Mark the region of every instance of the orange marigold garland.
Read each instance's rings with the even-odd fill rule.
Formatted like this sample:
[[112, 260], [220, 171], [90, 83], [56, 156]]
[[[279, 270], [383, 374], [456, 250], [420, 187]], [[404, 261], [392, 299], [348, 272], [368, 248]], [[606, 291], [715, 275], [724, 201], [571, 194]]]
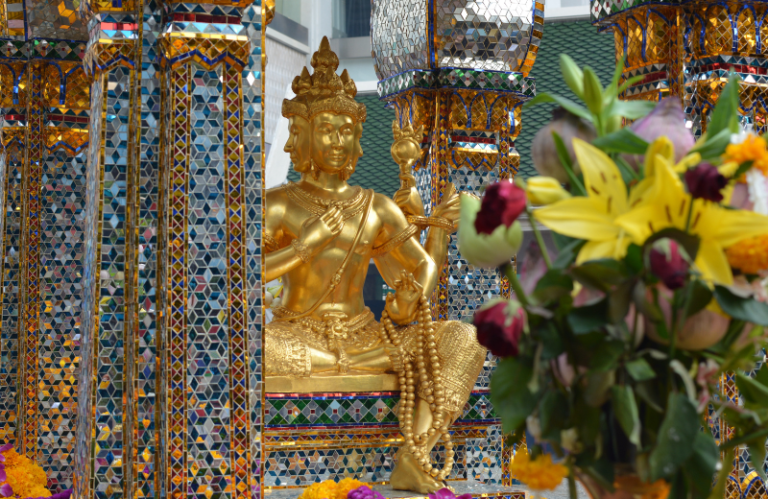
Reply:
[[747, 274], [756, 274], [764, 270], [768, 269], [768, 235], [762, 235], [740, 241], [727, 249], [726, 253], [730, 266]]
[[46, 488], [47, 478], [45, 471], [36, 463], [24, 456], [19, 455], [13, 448], [11, 443], [0, 447], [0, 496], [5, 497], [32, 498], [46, 498], [51, 496], [50, 491]]
[[534, 490], [554, 490], [563, 480], [569, 474], [567, 466], [557, 463], [553, 463], [551, 455], [547, 454], [542, 454], [531, 460], [526, 448], [522, 448], [515, 455], [510, 466], [510, 474]]
[[723, 157], [725, 162], [734, 162], [741, 164], [752, 160], [752, 167], [759, 169], [764, 175], [768, 175], [768, 145], [763, 137], [751, 134], [748, 134], [742, 143], [736, 144], [731, 144], [727, 146], [726, 151]]

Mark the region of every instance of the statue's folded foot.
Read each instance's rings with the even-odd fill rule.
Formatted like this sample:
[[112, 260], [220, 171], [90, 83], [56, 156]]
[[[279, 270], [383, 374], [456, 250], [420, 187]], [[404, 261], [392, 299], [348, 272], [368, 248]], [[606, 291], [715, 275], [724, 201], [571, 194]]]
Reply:
[[436, 480], [426, 473], [423, 470], [412, 454], [408, 452], [401, 452], [395, 467], [390, 478], [390, 484], [393, 489], [409, 491], [421, 494], [429, 494], [446, 487], [443, 483]]

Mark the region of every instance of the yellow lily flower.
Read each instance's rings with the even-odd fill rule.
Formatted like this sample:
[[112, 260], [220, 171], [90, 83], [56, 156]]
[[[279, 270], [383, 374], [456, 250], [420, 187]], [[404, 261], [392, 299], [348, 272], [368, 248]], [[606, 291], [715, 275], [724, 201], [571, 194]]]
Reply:
[[617, 167], [606, 154], [585, 141], [574, 139], [573, 144], [576, 157], [583, 173], [587, 196], [569, 198], [535, 210], [534, 217], [545, 226], [558, 233], [587, 241], [577, 256], [577, 263], [602, 258], [623, 258], [631, 241], [622, 228], [615, 223], [615, 219], [628, 211], [627, 188]]
[[553, 177], [539, 176], [535, 177], [529, 178], [525, 186], [526, 195], [530, 203], [536, 206], [542, 206], [551, 204], [564, 199], [572, 197], [561, 185], [559, 181]]
[[724, 250], [739, 241], [751, 237], [768, 233], [768, 217], [743, 210], [727, 210], [717, 204], [698, 199], [694, 200], [687, 194], [681, 181], [669, 159], [661, 154], [656, 154], [652, 160], [653, 164], [652, 186], [648, 190], [648, 195], [629, 212], [615, 219], [616, 224], [626, 230], [636, 244], [641, 245], [654, 233], [666, 228], [673, 227], [682, 230], [686, 230], [690, 204], [693, 200], [693, 208], [690, 225], [688, 232], [698, 236], [701, 240], [695, 264], [706, 280], [719, 284], [730, 285], [733, 281], [733, 276]]

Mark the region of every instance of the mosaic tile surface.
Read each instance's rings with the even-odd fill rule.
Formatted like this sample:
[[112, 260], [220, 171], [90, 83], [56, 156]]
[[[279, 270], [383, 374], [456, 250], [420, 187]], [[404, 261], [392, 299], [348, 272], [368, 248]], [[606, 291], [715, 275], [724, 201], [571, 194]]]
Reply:
[[494, 0], [480, 0], [468, 3], [455, 0], [439, 0], [431, 3], [421, 0], [403, 1], [379, 1], [374, 4], [371, 17], [373, 50], [377, 75], [382, 80], [415, 69], [464, 68], [498, 71], [518, 71], [526, 75], [532, 67], [542, 34], [544, 3], [529, 1], [501, 2]]

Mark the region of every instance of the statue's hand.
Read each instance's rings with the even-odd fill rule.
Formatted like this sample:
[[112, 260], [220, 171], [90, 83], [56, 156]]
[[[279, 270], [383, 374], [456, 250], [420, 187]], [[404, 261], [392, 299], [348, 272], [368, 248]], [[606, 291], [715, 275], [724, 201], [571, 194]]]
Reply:
[[457, 227], [460, 216], [460, 196], [456, 191], [454, 186], [451, 184], [448, 191], [444, 197], [444, 200], [433, 210], [433, 216], [444, 218], [450, 221]]
[[310, 251], [315, 254], [332, 240], [340, 233], [344, 226], [341, 210], [335, 206], [331, 206], [323, 215], [309, 219], [301, 228], [299, 235], [299, 240], [309, 247]]
[[393, 196], [393, 199], [403, 213], [407, 216], [411, 215], [416, 216], [424, 216], [424, 211], [423, 202], [417, 190], [414, 185], [413, 187], [400, 188]]
[[403, 270], [399, 279], [394, 282], [395, 293], [387, 295], [386, 309], [391, 319], [398, 324], [404, 324], [410, 322], [415, 314], [420, 297], [423, 295], [423, 287], [410, 272]]

